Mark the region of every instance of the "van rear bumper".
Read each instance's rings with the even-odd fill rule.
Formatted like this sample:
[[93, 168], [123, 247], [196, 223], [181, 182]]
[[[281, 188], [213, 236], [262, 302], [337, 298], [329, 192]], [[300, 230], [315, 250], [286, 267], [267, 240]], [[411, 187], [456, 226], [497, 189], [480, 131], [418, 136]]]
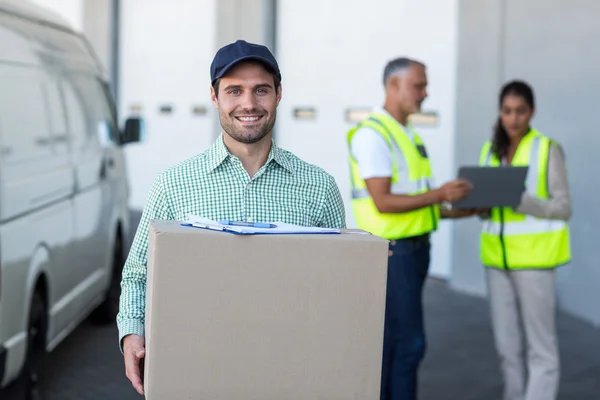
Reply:
[[0, 346], [0, 386], [4, 380], [6, 367], [6, 363], [7, 351], [5, 347], [1, 345]]

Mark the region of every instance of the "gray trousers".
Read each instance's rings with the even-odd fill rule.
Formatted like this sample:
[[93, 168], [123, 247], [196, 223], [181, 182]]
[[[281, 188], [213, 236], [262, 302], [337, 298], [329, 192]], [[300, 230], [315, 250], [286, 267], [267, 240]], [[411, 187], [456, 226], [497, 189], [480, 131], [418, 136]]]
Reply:
[[490, 300], [492, 323], [496, 347], [500, 361], [504, 382], [504, 400], [554, 400], [557, 396], [560, 372], [559, 354], [555, 320], [555, 306], [556, 302], [555, 289], [555, 270], [536, 270], [508, 271], [486, 268], [487, 280]]

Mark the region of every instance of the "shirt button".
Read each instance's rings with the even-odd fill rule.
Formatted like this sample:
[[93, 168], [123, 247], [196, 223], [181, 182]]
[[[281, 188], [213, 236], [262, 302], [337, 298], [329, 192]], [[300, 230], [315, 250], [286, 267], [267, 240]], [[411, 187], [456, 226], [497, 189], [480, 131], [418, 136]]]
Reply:
[[247, 183], [245, 187], [247, 191], [248, 190], [251, 188], [251, 182]]
[[247, 222], [251, 222], [249, 223], [253, 222], [253, 219], [250, 217], [248, 217], [247, 220]]

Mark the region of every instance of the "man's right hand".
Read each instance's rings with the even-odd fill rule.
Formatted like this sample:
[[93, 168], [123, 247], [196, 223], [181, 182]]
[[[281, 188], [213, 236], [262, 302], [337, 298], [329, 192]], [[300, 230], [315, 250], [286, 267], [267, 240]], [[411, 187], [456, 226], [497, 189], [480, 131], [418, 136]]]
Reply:
[[127, 378], [130, 380], [134, 388], [140, 395], [144, 395], [143, 380], [140, 367], [145, 355], [145, 339], [138, 335], [130, 334], [123, 339], [123, 349], [126, 374]]
[[466, 197], [470, 192], [473, 186], [467, 181], [462, 179], [458, 179], [453, 181], [448, 182], [438, 189], [440, 196], [441, 202], [446, 202], [453, 203], [458, 201]]

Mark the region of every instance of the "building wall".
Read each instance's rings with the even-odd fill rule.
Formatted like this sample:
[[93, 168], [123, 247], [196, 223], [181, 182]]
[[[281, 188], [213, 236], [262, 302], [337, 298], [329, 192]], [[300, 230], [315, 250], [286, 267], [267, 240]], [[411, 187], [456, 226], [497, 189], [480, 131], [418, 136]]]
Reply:
[[[427, 145], [438, 184], [454, 178], [456, 173], [454, 161], [455, 110], [456, 18], [457, 2], [448, 0], [404, 0], [400, 1], [374, 0], [367, 4], [360, 0], [347, 0], [341, 10], [338, 2], [279, 0], [277, 6], [276, 50], [282, 73], [283, 98], [278, 110], [276, 138], [281, 146], [295, 153], [307, 161], [321, 166], [335, 177], [345, 202], [348, 224], [354, 227], [354, 219], [350, 206], [346, 133], [354, 125], [345, 120], [345, 111], [350, 108], [370, 108], [384, 105], [384, 94], [382, 80], [383, 69], [387, 61], [400, 56], [414, 57], [426, 63], [429, 81], [429, 97], [424, 104], [424, 109], [437, 112], [440, 120], [436, 127], [416, 126]], [[450, 271], [451, 247], [451, 223], [443, 222], [433, 239], [432, 275], [447, 277]], [[295, 108], [313, 108], [316, 114], [315, 119], [299, 119], [294, 117]]]
[[[508, 80], [517, 78], [527, 80], [534, 88], [537, 99], [537, 111], [532, 124], [540, 130], [560, 142], [565, 150], [574, 215], [571, 222], [573, 263], [559, 270], [558, 279], [559, 303], [563, 308], [596, 324], [600, 324], [600, 310], [595, 306], [600, 299], [600, 270], [598, 266], [596, 227], [600, 224], [600, 210], [595, 203], [600, 190], [600, 181], [595, 178], [597, 150], [600, 146], [600, 139], [597, 134], [597, 108], [600, 103], [600, 82], [597, 78], [597, 67], [600, 63], [600, 52], [594, 51], [600, 38], [600, 24], [596, 23], [600, 11], [600, 2], [589, 0], [555, 0], [551, 7], [543, 0], [498, 0], [483, 2], [479, 0], [461, 0], [459, 8], [459, 51], [458, 62], [456, 164], [476, 163], [481, 144], [490, 136], [492, 125], [497, 117], [497, 98], [501, 85]], [[478, 259], [478, 241], [479, 224], [476, 220], [454, 225], [454, 247], [452, 284], [456, 289], [485, 294], [483, 275]]]
[[[209, 67], [214, 54], [216, 39], [216, 0], [179, 0], [175, 3], [161, 0], [121, 0], [120, 73], [120, 114], [122, 119], [132, 115], [141, 115], [146, 121], [143, 142], [126, 147], [131, 190], [131, 208], [141, 209], [154, 179], [164, 169], [206, 149], [214, 139], [213, 112], [210, 96]], [[196, 107], [205, 112], [194, 113]]]

